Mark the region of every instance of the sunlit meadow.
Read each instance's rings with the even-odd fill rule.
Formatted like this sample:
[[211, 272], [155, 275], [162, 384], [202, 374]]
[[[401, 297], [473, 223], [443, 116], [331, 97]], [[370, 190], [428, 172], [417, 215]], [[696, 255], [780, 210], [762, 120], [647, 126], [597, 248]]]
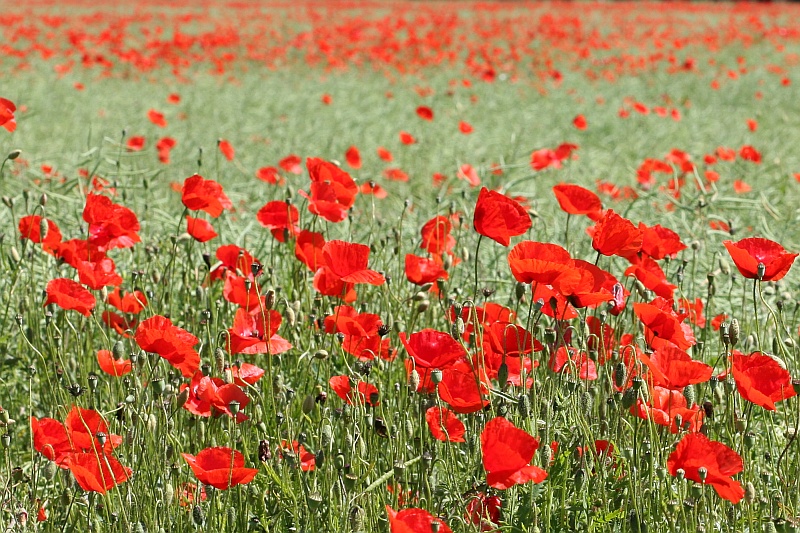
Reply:
[[0, 522], [4, 531], [137, 532], [181, 531], [486, 532], [798, 531], [800, 527], [800, 289], [795, 259], [800, 249], [800, 8], [787, 4], [277, 2], [273, 1], [5, 2], [0, 7], [0, 407]]

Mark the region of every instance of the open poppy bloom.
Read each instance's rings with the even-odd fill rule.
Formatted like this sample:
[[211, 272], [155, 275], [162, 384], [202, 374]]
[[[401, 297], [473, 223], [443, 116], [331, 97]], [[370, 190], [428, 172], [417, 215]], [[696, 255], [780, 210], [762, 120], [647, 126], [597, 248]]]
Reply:
[[203, 243], [213, 239], [218, 236], [213, 227], [209, 222], [203, 219], [191, 217], [191, 216], [186, 215], [187, 229], [187, 233], [198, 242]]
[[218, 146], [220, 151], [223, 155], [228, 161], [234, 160], [235, 152], [234, 148], [230, 142], [224, 139], [220, 139], [218, 142]]
[[683, 351], [696, 344], [696, 340], [690, 326], [682, 322], [682, 317], [677, 316], [671, 309], [665, 310], [658, 304], [663, 303], [663, 299], [657, 298], [652, 303], [637, 303], [633, 304], [634, 312], [646, 328], [645, 333], [647, 341], [653, 347], [659, 341], [668, 341]]
[[81, 284], [66, 278], [57, 278], [48, 282], [46, 289], [47, 298], [43, 305], [55, 304], [63, 309], [70, 310], [74, 310], [88, 317], [95, 306], [96, 302], [95, 297], [85, 288]]
[[638, 252], [642, 245], [642, 231], [628, 220], [609, 209], [591, 230], [592, 242], [592, 247], [602, 255], [627, 257]]
[[642, 233], [642, 243], [641, 252], [646, 255], [655, 260], [659, 260], [668, 257], [675, 258], [678, 252], [686, 248], [686, 245], [682, 243], [678, 234], [672, 230], [664, 227], [658, 224], [649, 227], [640, 222], [638, 227]]
[[489, 405], [489, 382], [485, 372], [480, 371], [477, 379], [475, 369], [467, 362], [461, 361], [443, 369], [442, 380], [439, 384], [438, 393], [443, 402], [447, 403], [454, 412], [463, 414], [477, 412]]
[[709, 380], [713, 372], [712, 367], [700, 361], [693, 360], [685, 351], [669, 345], [664, 345], [655, 350], [650, 356], [643, 354], [638, 355], [641, 362], [647, 366], [650, 371], [649, 375], [653, 384], [670, 389], [679, 390], [690, 384], [704, 383]]
[[491, 495], [481, 492], [470, 499], [466, 507], [465, 517], [468, 523], [475, 525], [480, 525], [481, 531], [486, 532], [498, 531], [497, 525], [500, 521], [502, 503], [499, 497], [495, 495]]
[[529, 482], [540, 483], [547, 477], [547, 473], [542, 469], [530, 464], [539, 445], [539, 441], [503, 417], [496, 417], [487, 423], [481, 435], [481, 447], [484, 467], [487, 472], [487, 484], [492, 487], [503, 490], [507, 489], [515, 485]]
[[165, 164], [169, 164], [170, 160], [170, 154], [172, 149], [177, 145], [177, 141], [170, 137], [165, 137], [158, 140], [156, 144], [156, 149], [158, 154], [158, 158], [161, 163]]
[[294, 455], [299, 463], [300, 470], [305, 472], [308, 471], [314, 471], [316, 467], [316, 458], [315, 454], [309, 451], [301, 444], [295, 440], [290, 442], [286, 440], [282, 440], [281, 445], [281, 449]]
[[258, 472], [258, 469], [244, 467], [244, 457], [242, 453], [227, 447], [212, 447], [201, 450], [196, 456], [185, 453], [181, 454], [191, 468], [198, 480], [207, 485], [212, 486], [220, 490], [226, 490], [237, 485], [246, 484], [253, 480]]
[[60, 229], [53, 221], [46, 219], [45, 223], [47, 227], [44, 237], [41, 234], [43, 216], [37, 215], [28, 215], [21, 218], [18, 225], [18, 229], [20, 234], [20, 238], [29, 240], [38, 244], [42, 244], [42, 249], [48, 253], [52, 254], [57, 250], [63, 239]]
[[129, 479], [132, 473], [132, 469], [123, 466], [114, 456], [101, 453], [76, 453], [69, 454], [65, 461], [66, 465], [72, 473], [81, 488], [87, 491], [97, 492], [103, 494], [115, 486]]
[[390, 338], [381, 336], [379, 330], [383, 323], [378, 315], [369, 313], [360, 313], [352, 307], [344, 305], [335, 307], [332, 315], [326, 316], [324, 320], [325, 331], [330, 334], [339, 333], [344, 335], [341, 346], [343, 350], [361, 360], [371, 360], [377, 357], [387, 360], [393, 359], [396, 354], [389, 349]]
[[467, 355], [462, 345], [449, 334], [431, 329], [425, 329], [407, 336], [405, 332], [400, 332], [399, 337], [412, 361], [406, 361], [406, 366], [409, 373], [415, 368], [420, 376], [420, 384], [417, 391], [431, 393], [435, 391], [435, 387], [430, 378], [430, 371], [436, 369], [444, 369], [450, 367], [457, 361], [461, 359], [465, 360]]
[[240, 275], [252, 275], [252, 264], [262, 264], [256, 259], [246, 250], [236, 245], [231, 244], [220, 246], [217, 250], [215, 255], [219, 262], [211, 268], [209, 275], [211, 281], [225, 279], [229, 273]]
[[297, 223], [300, 217], [297, 208], [293, 205], [288, 204], [284, 201], [276, 200], [269, 202], [260, 208], [256, 215], [256, 217], [260, 224], [270, 230], [274, 238], [280, 242], [285, 242], [287, 236], [293, 237], [301, 230]]
[[439, 441], [448, 442], [464, 442], [465, 426], [452, 412], [447, 409], [434, 406], [428, 409], [425, 416], [426, 422], [433, 437]]
[[107, 197], [90, 193], [87, 197], [83, 213], [83, 218], [89, 225], [89, 244], [102, 251], [118, 248], [128, 248], [141, 241], [138, 233], [140, 226], [138, 219], [133, 211], [119, 204], [115, 204]]
[[313, 283], [316, 290], [322, 294], [341, 298], [348, 303], [354, 301], [356, 296], [354, 288], [355, 284], [369, 284], [377, 286], [386, 282], [383, 275], [368, 268], [369, 246], [337, 240], [326, 242], [322, 249], [324, 264], [315, 274]]
[[573, 215], [585, 215], [592, 220], [597, 221], [603, 216], [602, 203], [599, 197], [593, 192], [578, 185], [562, 183], [553, 187], [553, 191], [562, 210], [567, 213]]
[[523, 241], [512, 248], [507, 257], [512, 273], [518, 282], [531, 284], [538, 283], [552, 286], [557, 280], [562, 287], [579, 283], [580, 275], [573, 267], [573, 260], [567, 250], [555, 244], [527, 241]]
[[512, 237], [524, 234], [532, 225], [531, 219], [525, 210], [519, 203], [503, 194], [483, 187], [480, 192], [475, 209], [473, 220], [473, 227], [481, 235], [489, 238], [504, 246], [508, 246]]
[[390, 533], [429, 533], [434, 530], [432, 525], [436, 523], [436, 530], [440, 533], [452, 533], [452, 530], [440, 519], [432, 515], [426, 510], [418, 508], [409, 508], [399, 511], [395, 511], [388, 505], [386, 506], [390, 529]]
[[313, 272], [315, 272], [324, 265], [324, 258], [322, 250], [326, 242], [324, 236], [320, 233], [307, 230], [302, 230], [297, 236], [295, 243], [295, 257], [309, 268]]
[[10, 133], [15, 131], [16, 127], [16, 122], [14, 114], [16, 107], [14, 103], [4, 98], [0, 98], [0, 125]]
[[163, 113], [153, 109], [150, 109], [147, 114], [149, 120], [155, 125], [161, 128], [167, 127], [167, 122]]
[[789, 372], [774, 358], [759, 351], [746, 356], [737, 350], [732, 355], [732, 373], [738, 390], [743, 398], [764, 408], [772, 411], [776, 410], [775, 403], [792, 397], [796, 395]]
[[134, 292], [122, 294], [120, 288], [116, 287], [113, 291], [109, 292], [106, 301], [110, 305], [124, 313], [133, 314], [138, 314], [144, 309], [148, 301], [144, 293], [139, 290], [132, 291]]
[[135, 340], [140, 348], [147, 352], [156, 353], [169, 362], [172, 366], [180, 371], [184, 377], [191, 377], [199, 370], [200, 360], [198, 352], [194, 350], [193, 346], [200, 342], [197, 337], [185, 330], [172, 324], [170, 319], [159, 315], [155, 315], [139, 324], [134, 335]]
[[278, 165], [285, 171], [294, 174], [298, 175], [302, 173], [302, 159], [295, 154], [290, 154], [279, 161]]
[[[217, 418], [225, 414], [239, 423], [246, 421], [249, 417], [241, 411], [250, 403], [250, 399], [242, 390], [239, 384], [227, 383], [220, 378], [205, 376], [199, 371], [193, 376], [189, 385], [182, 385], [180, 389], [182, 391], [188, 388], [189, 393], [188, 398], [183, 407], [193, 414], [206, 418], [212, 417]], [[231, 402], [236, 402], [238, 409], [234, 412], [230, 409]]]
[[434, 117], [434, 112], [430, 107], [426, 106], [420, 106], [416, 108], [416, 113], [422, 120], [432, 121]]
[[379, 395], [379, 391], [374, 385], [361, 381], [356, 382], [346, 375], [330, 377], [329, 384], [332, 390], [343, 400], [348, 404], [364, 404], [372, 406], [377, 406], [380, 402], [378, 401]]
[[436, 216], [424, 224], [421, 230], [422, 241], [420, 247], [432, 254], [438, 255], [451, 250], [455, 245], [455, 238], [450, 234], [452, 229], [452, 224], [450, 220], [443, 216]]
[[737, 268], [742, 275], [749, 279], [759, 279], [759, 264], [763, 264], [764, 271], [760, 281], [777, 281], [783, 278], [789, 270], [798, 254], [787, 252], [779, 243], [763, 238], [747, 238], [734, 243], [730, 241], [723, 242]]
[[285, 184], [285, 179], [282, 177], [280, 175], [277, 168], [269, 166], [259, 168], [256, 172], [256, 177], [261, 180], [272, 185], [277, 185], [281, 186]]
[[107, 286], [111, 286], [115, 287], [121, 284], [123, 280], [117, 273], [114, 261], [105, 255], [105, 252], [98, 252], [99, 256], [92, 261], [78, 261], [76, 267], [78, 271], [80, 282], [93, 290], [99, 290]]
[[[683, 437], [669, 457], [667, 463], [668, 470], [672, 476], [676, 476], [679, 470], [683, 471], [685, 478], [695, 482], [711, 485], [720, 497], [736, 504], [744, 497], [744, 490], [739, 482], [732, 478], [743, 470], [743, 461], [737, 453], [722, 443], [710, 439], [701, 433], [689, 433]], [[700, 475], [700, 468], [705, 469], [705, 479]]]
[[345, 159], [350, 167], [354, 169], [360, 169], [362, 165], [362, 161], [361, 157], [360, 152], [356, 146], [352, 146], [347, 149], [345, 155]]
[[411, 254], [407, 254], [405, 258], [405, 271], [408, 281], [417, 285], [424, 285], [428, 283], [433, 283], [440, 279], [447, 280], [449, 276], [448, 272], [443, 267], [442, 261], [437, 255], [432, 258], [427, 258], [421, 257]]
[[253, 314], [248, 313], [245, 309], [241, 308], [236, 311], [233, 326], [228, 330], [229, 338], [229, 351], [233, 354], [243, 353], [248, 354], [254, 354], [267, 353], [273, 355], [285, 352], [293, 347], [290, 343], [277, 334], [282, 318], [279, 312], [273, 309]]
[[358, 192], [358, 186], [349, 174], [334, 164], [318, 158], [308, 157], [306, 163], [311, 181], [310, 193], [300, 190], [299, 194], [309, 200], [308, 208], [311, 213], [322, 217], [330, 222], [336, 223], [345, 220], [348, 210], [354, 205], [356, 196]]
[[214, 218], [219, 217], [223, 210], [232, 208], [233, 204], [224, 192], [222, 186], [214, 180], [206, 180], [201, 176], [196, 174], [187, 178], [184, 182], [182, 188], [182, 202], [187, 209], [194, 211], [200, 210], [204, 211]]
[[115, 360], [111, 352], [112, 351], [102, 349], [97, 351], [97, 357], [98, 363], [102, 371], [114, 377], [120, 377], [132, 372], [132, 364], [130, 360], [124, 359]]
[[651, 420], [657, 424], [669, 428], [671, 433], [675, 434], [681, 431], [698, 432], [702, 428], [705, 414], [702, 408], [696, 404], [690, 405], [681, 391], [666, 388], [659, 386], [652, 386], [649, 390], [649, 399], [646, 403], [642, 398], [638, 398], [636, 404], [631, 407], [631, 413], [640, 418], [647, 420]]
[[[56, 420], [48, 418], [37, 419], [33, 417], [30, 418], [34, 449], [63, 468], [66, 468], [66, 460], [69, 455], [75, 452], [102, 453], [109, 454], [122, 443], [122, 437], [117, 435], [109, 434], [108, 426], [100, 414], [93, 410], [73, 406], [63, 424]], [[102, 445], [96, 436], [99, 432], [107, 435], [106, 442]]]

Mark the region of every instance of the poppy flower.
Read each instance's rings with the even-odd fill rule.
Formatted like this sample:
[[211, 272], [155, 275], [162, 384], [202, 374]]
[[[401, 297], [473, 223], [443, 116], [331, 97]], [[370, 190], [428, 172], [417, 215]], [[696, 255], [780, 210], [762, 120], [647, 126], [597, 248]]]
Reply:
[[440, 215], [433, 218], [424, 224], [421, 230], [422, 241], [419, 247], [428, 251], [429, 253], [438, 255], [450, 250], [455, 246], [455, 239], [451, 236], [452, 224], [448, 218]]
[[302, 165], [301, 167], [302, 160], [300, 157], [294, 154], [290, 154], [279, 161], [278, 165], [285, 171], [294, 174], [298, 175], [302, 173]]
[[393, 160], [393, 156], [391, 152], [388, 150], [382, 147], [378, 147], [377, 150], [377, 154], [380, 159], [387, 162], [391, 162]]
[[408, 145], [416, 143], [416, 139], [410, 133], [403, 131], [402, 130], [399, 134], [399, 138], [401, 143], [407, 145]]
[[46, 306], [53, 303], [66, 310], [75, 310], [88, 317], [95, 306], [96, 300], [94, 296], [85, 288], [81, 284], [66, 278], [56, 278], [47, 283], [46, 290], [47, 298], [43, 305]]
[[694, 360], [684, 351], [672, 346], [661, 346], [650, 356], [643, 353], [639, 355], [639, 359], [648, 367], [653, 385], [675, 390], [680, 390], [690, 384], [704, 383], [709, 380], [713, 372], [712, 367], [700, 361]]
[[80, 487], [86, 491], [96, 492], [103, 494], [115, 486], [129, 479], [132, 473], [132, 469], [125, 467], [113, 456], [95, 452], [83, 453], [73, 452], [66, 458], [65, 463], [74, 476]]
[[194, 211], [200, 210], [204, 211], [214, 218], [218, 217], [224, 209], [231, 209], [233, 204], [224, 192], [222, 186], [214, 180], [206, 180], [202, 176], [195, 174], [184, 181], [182, 188], [182, 202], [187, 209]]
[[409, 178], [408, 174], [399, 168], [388, 168], [383, 171], [383, 174], [386, 179], [391, 181], [408, 182]]
[[181, 99], [181, 98], [180, 94], [176, 93], [170, 93], [167, 97], [167, 102], [171, 104], [176, 105], [180, 103]]
[[405, 273], [408, 281], [417, 285], [424, 285], [428, 283], [433, 283], [440, 279], [448, 280], [448, 271], [444, 270], [442, 261], [436, 256], [430, 259], [411, 254], [407, 254], [405, 258]]
[[491, 495], [481, 492], [471, 498], [467, 504], [465, 516], [467, 522], [473, 525], [480, 525], [481, 531], [484, 532], [498, 531], [497, 526], [500, 520], [502, 503], [499, 497], [495, 495]]
[[735, 243], [731, 241], [722, 241], [740, 273], [748, 279], [759, 279], [759, 264], [764, 264], [764, 272], [760, 280], [765, 281], [777, 281], [783, 278], [789, 270], [798, 254], [787, 252], [779, 243], [763, 238], [746, 238]]
[[111, 352], [112, 351], [102, 349], [97, 351], [97, 359], [101, 370], [107, 374], [116, 377], [124, 376], [132, 371], [132, 364], [130, 360], [124, 359], [115, 360]]
[[134, 338], [140, 348], [147, 352], [155, 353], [165, 359], [185, 377], [191, 377], [199, 370], [200, 361], [199, 354], [192, 347], [200, 342], [198, 338], [180, 327], [173, 325], [170, 319], [159, 315], [155, 315], [139, 324], [134, 334]]
[[654, 341], [659, 340], [666, 341], [683, 350], [687, 349], [696, 343], [695, 338], [689, 325], [684, 323], [671, 311], [666, 311], [659, 306], [652, 303], [634, 303], [634, 312], [646, 328], [646, 337], [649, 344], [653, 345]]
[[150, 109], [147, 114], [149, 120], [155, 125], [161, 128], [167, 127], [167, 121], [162, 113], [153, 109]]
[[94, 290], [98, 290], [108, 286], [116, 287], [122, 283], [122, 278], [117, 274], [115, 264], [113, 260], [109, 258], [103, 253], [103, 257], [98, 257], [93, 261], [78, 261], [76, 266], [79, 276], [79, 281], [90, 289]]
[[265, 353], [274, 355], [288, 351], [293, 345], [277, 334], [282, 321], [280, 313], [275, 310], [268, 310], [251, 315], [244, 309], [240, 308], [236, 312], [232, 327], [228, 330], [229, 336], [229, 351], [233, 354], [243, 353], [248, 354], [254, 354]]
[[[689, 433], [683, 437], [669, 457], [667, 463], [668, 470], [672, 476], [677, 476], [680, 469], [685, 478], [695, 482], [711, 485], [720, 497], [736, 504], [744, 497], [744, 489], [738, 481], [734, 480], [733, 476], [743, 471], [743, 462], [740, 456], [734, 451], [721, 442], [713, 441], [701, 433]], [[706, 471], [703, 477], [700, 473], [701, 468]]]
[[270, 230], [274, 238], [279, 242], [286, 242], [287, 236], [293, 237], [300, 231], [300, 227], [296, 224], [299, 220], [299, 212], [295, 206], [279, 200], [269, 202], [258, 210], [256, 217], [260, 224]]
[[362, 165], [362, 161], [360, 153], [356, 146], [350, 146], [347, 150], [345, 154], [345, 159], [350, 167], [354, 169], [360, 169]]
[[420, 106], [416, 108], [416, 114], [422, 119], [427, 121], [431, 121], [434, 119], [434, 115], [433, 111], [430, 107], [426, 106]]
[[220, 490], [226, 490], [237, 485], [246, 484], [253, 480], [258, 472], [258, 469], [244, 468], [244, 457], [242, 453], [227, 447], [212, 447], [201, 450], [196, 456], [185, 453], [181, 454], [191, 468], [198, 480], [207, 485], [212, 486]]
[[329, 384], [332, 390], [343, 400], [348, 404], [352, 405], [365, 404], [371, 406], [375, 406], [379, 405], [379, 391], [374, 385], [361, 381], [356, 381], [345, 375], [334, 376], [329, 379]]
[[[38, 244], [42, 244], [42, 249], [52, 254], [57, 250], [63, 239], [61, 232], [57, 225], [52, 220], [44, 219], [39, 215], [28, 215], [23, 217], [19, 220], [18, 227], [21, 239], [26, 239]], [[41, 232], [43, 219], [47, 228], [43, 239]]]
[[281, 449], [285, 451], [290, 452], [298, 459], [301, 471], [313, 471], [316, 467], [316, 459], [315, 454], [309, 451], [301, 444], [297, 441], [291, 441], [291, 443], [285, 440], [281, 441]]
[[14, 103], [4, 98], [0, 98], [0, 125], [10, 133], [14, 132], [16, 128], [16, 122], [14, 114], [16, 107]]
[[108, 197], [94, 194], [88, 194], [82, 216], [89, 225], [89, 244], [102, 251], [118, 248], [128, 248], [141, 241], [138, 233], [140, 226], [138, 219], [133, 211], [126, 207], [112, 202]]
[[566, 275], [558, 277], [551, 284], [552, 288], [562, 294], [575, 308], [582, 308], [586, 307], [593, 308], [604, 302], [614, 302], [614, 308], [611, 314], [617, 314], [624, 307], [625, 297], [625, 291], [613, 275], [591, 263], [576, 259], [572, 261], [570, 272]]
[[259, 180], [263, 181], [272, 185], [285, 185], [285, 179], [279, 175], [277, 168], [269, 166], [270, 167], [263, 167], [259, 168], [256, 172], [256, 176]]
[[156, 148], [158, 153], [158, 158], [161, 163], [166, 164], [170, 163], [170, 154], [172, 149], [177, 145], [177, 141], [170, 137], [165, 137], [158, 140], [156, 144]]
[[327, 94], [323, 94], [321, 98], [321, 102], [326, 105], [330, 105], [333, 101], [333, 97], [329, 94], [325, 93]]
[[764, 408], [772, 411], [776, 410], [775, 403], [792, 397], [796, 395], [789, 372], [774, 358], [761, 352], [755, 352], [749, 355], [745, 355], [738, 351], [734, 351], [732, 358], [732, 373], [738, 390], [743, 398]]
[[145, 148], [146, 140], [144, 136], [133, 136], [128, 139], [126, 145], [127, 149], [134, 152], [143, 150]]
[[[238, 385], [233, 383], [227, 383], [220, 378], [214, 378], [204, 375], [199, 371], [193, 376], [189, 385], [181, 385], [181, 392], [188, 388], [189, 395], [183, 407], [188, 411], [198, 416], [218, 418], [224, 414], [234, 419], [237, 424], [248, 420], [248, 416], [241, 411], [250, 403], [250, 399]], [[232, 402], [236, 402], [239, 408], [234, 413], [230, 407]]]
[[602, 202], [596, 194], [589, 190], [577, 185], [563, 183], [553, 187], [553, 191], [560, 206], [563, 211], [569, 214], [576, 215], [587, 215], [591, 220], [598, 221], [603, 215], [602, 206]]
[[223, 296], [225, 300], [238, 306], [246, 310], [251, 314], [256, 314], [260, 312], [264, 305], [265, 301], [265, 296], [261, 294], [258, 284], [254, 283], [254, 279], [251, 273], [246, 276], [239, 276], [229, 272], [225, 277], [223, 289]]
[[132, 291], [134, 292], [122, 294], [120, 288], [116, 287], [113, 291], [109, 292], [105, 302], [124, 313], [133, 314], [138, 314], [144, 309], [148, 301], [144, 293], [139, 290]]
[[631, 259], [634, 264], [624, 271], [624, 276], [633, 276], [638, 280], [649, 290], [653, 291], [656, 295], [666, 299], [672, 299], [675, 290], [677, 286], [667, 282], [666, 275], [656, 261], [650, 257], [646, 256], [639, 258], [635, 256]]
[[654, 226], [649, 227], [640, 222], [639, 228], [642, 233], [642, 241], [641, 252], [646, 255], [655, 260], [663, 259], [666, 257], [675, 258], [678, 252], [688, 247], [681, 242], [680, 236], [675, 232], [658, 224]]
[[547, 473], [542, 469], [530, 464], [539, 446], [539, 440], [513, 425], [514, 424], [502, 417], [496, 417], [487, 423], [481, 435], [481, 447], [484, 467], [487, 473], [487, 484], [494, 488], [505, 490], [515, 485], [529, 482], [540, 483], [547, 477]]
[[361, 184], [359, 191], [363, 194], [369, 194], [374, 195], [375, 198], [379, 199], [383, 199], [388, 196], [388, 192], [381, 186], [373, 181], [369, 181]]
[[441, 533], [452, 533], [452, 531], [444, 521], [432, 515], [426, 510], [418, 508], [409, 508], [399, 511], [394, 511], [388, 504], [386, 507], [390, 529], [390, 533], [428, 533], [435, 530]]
[[326, 242], [323, 235], [320, 233], [306, 230], [302, 230], [297, 236], [295, 243], [295, 257], [309, 268], [313, 272], [315, 272], [324, 265], [324, 258], [322, 250]]
[[215, 255], [219, 262], [210, 269], [210, 280], [214, 281], [225, 278], [228, 273], [232, 273], [241, 275], [252, 274], [252, 264], [262, 264], [256, 259], [246, 250], [236, 245], [231, 244], [220, 246], [217, 250]]
[[588, 354], [573, 347], [566, 347], [562, 345], [559, 349], [553, 352], [548, 362], [548, 366], [554, 373], [574, 373], [572, 369], [577, 369], [578, 378], [589, 381], [598, 379], [595, 361], [589, 358]]
[[468, 182], [472, 188], [480, 185], [480, 178], [476, 169], [472, 165], [468, 164], [462, 164], [459, 168], [457, 175], [458, 178]]
[[548, 285], [552, 285], [557, 282], [564, 288], [571, 284], [577, 284], [580, 280], [580, 275], [573, 267], [574, 263], [568, 251], [555, 244], [527, 241], [523, 241], [512, 248], [507, 257], [511, 271], [517, 281], [529, 284], [538, 283]]
[[64, 462], [69, 453], [73, 452], [73, 446], [69, 435], [66, 428], [60, 421], [49, 418], [44, 418], [38, 419], [32, 416], [30, 419], [33, 446], [36, 451], [63, 468], [65, 468]]
[[191, 217], [191, 216], [186, 215], [187, 228], [187, 232], [192, 238], [201, 243], [207, 242], [218, 236], [213, 227], [209, 222], [203, 219]]
[[264, 369], [250, 363], [242, 362], [241, 364], [231, 366], [230, 370], [235, 384], [243, 388], [256, 383], [262, 378], [265, 373]]
[[587, 127], [587, 122], [585, 117], [581, 114], [578, 114], [573, 120], [573, 124], [576, 129], [581, 130], [585, 130]]
[[681, 431], [697, 432], [701, 430], [704, 419], [704, 411], [697, 404], [689, 405], [684, 395], [681, 391], [659, 386], [650, 386], [647, 403], [642, 398], [638, 398], [636, 404], [631, 407], [631, 413], [638, 417], [669, 428], [671, 433], [675, 434]]
[[641, 230], [628, 220], [609, 209], [591, 230], [592, 242], [592, 247], [602, 255], [627, 257], [638, 252], [641, 248], [643, 239]]
[[761, 164], [762, 158], [761, 153], [753, 147], [749, 145], [745, 145], [740, 148], [739, 152], [739, 156], [743, 159], [757, 164]]
[[481, 410], [489, 404], [489, 380], [485, 373], [481, 371], [476, 379], [476, 371], [469, 363], [462, 361], [453, 364], [442, 370], [442, 380], [439, 384], [438, 393], [443, 402], [447, 403], [454, 412], [462, 414], [473, 413]]
[[452, 412], [447, 409], [434, 406], [428, 409], [425, 416], [428, 427], [433, 437], [438, 440], [445, 442], [464, 442], [465, 426]]
[[384, 275], [368, 268], [369, 247], [361, 244], [336, 240], [326, 242], [322, 249], [324, 265], [316, 271], [313, 284], [316, 290], [324, 295], [340, 297], [347, 302], [352, 302], [355, 298], [354, 284], [361, 284], [382, 285], [385, 281]]
[[469, 123], [465, 121], [460, 121], [459, 124], [459, 131], [463, 134], [468, 135], [466, 134], [471, 134], [473, 131], [473, 126]]
[[356, 196], [359, 188], [349, 174], [332, 163], [316, 158], [307, 158], [306, 164], [311, 182], [310, 193], [300, 190], [299, 194], [309, 200], [308, 209], [313, 214], [318, 215], [331, 222], [340, 222], [346, 218], [348, 210], [354, 205]]
[[325, 317], [324, 322], [325, 331], [329, 334], [340, 333], [344, 335], [341, 345], [343, 350], [360, 360], [371, 360], [377, 357], [387, 360], [393, 359], [396, 353], [389, 349], [389, 338], [380, 335], [380, 329], [383, 324], [378, 315], [369, 313], [360, 313], [351, 306], [342, 305], [334, 307], [333, 314]]
[[430, 370], [448, 368], [461, 359], [465, 360], [467, 354], [462, 345], [449, 334], [431, 329], [424, 329], [407, 336], [403, 331], [399, 335], [400, 340], [406, 350], [411, 361], [407, 361], [406, 367], [409, 373], [412, 369], [416, 369], [420, 376], [420, 384], [416, 392], [423, 392], [430, 393], [435, 391], [435, 387], [430, 378]]
[[224, 139], [218, 139], [218, 147], [223, 156], [229, 161], [233, 161], [235, 154], [235, 150], [230, 142]]
[[531, 227], [532, 223], [529, 215], [519, 203], [503, 194], [483, 187], [479, 194], [473, 217], [473, 227], [481, 235], [489, 238], [504, 246], [508, 246], [512, 237], [522, 235]]

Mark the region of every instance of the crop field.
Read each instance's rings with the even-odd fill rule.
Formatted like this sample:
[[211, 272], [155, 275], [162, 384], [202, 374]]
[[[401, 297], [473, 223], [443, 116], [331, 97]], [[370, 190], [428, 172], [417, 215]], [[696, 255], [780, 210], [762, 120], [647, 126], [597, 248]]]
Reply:
[[800, 243], [800, 5], [774, 3], [262, 2], [254, 0], [161, 2], [1, 1], [0, 14], [0, 532], [254, 532], [798, 532], [800, 523], [800, 267], [793, 267]]

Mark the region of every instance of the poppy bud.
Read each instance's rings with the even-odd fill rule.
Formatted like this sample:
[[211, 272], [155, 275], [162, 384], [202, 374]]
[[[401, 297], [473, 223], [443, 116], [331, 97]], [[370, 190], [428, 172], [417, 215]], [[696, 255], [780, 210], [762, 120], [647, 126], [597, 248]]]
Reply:
[[410, 372], [408, 382], [409, 388], [413, 391], [417, 391], [420, 385], [421, 378], [417, 370], [415, 368]]
[[622, 407], [627, 410], [631, 408], [635, 404], [638, 397], [638, 392], [632, 387], [625, 390], [623, 394], [622, 401]]
[[428, 309], [430, 305], [430, 301], [426, 299], [419, 303], [416, 309], [417, 313], [421, 314], [428, 310]]
[[526, 418], [530, 415], [530, 411], [531, 405], [529, 396], [525, 393], [521, 393], [518, 397], [517, 404], [517, 408], [518, 412], [522, 418]]
[[14, 200], [10, 197], [4, 195], [3, 197], [2, 195], [2, 202], [11, 210], [14, 206]]
[[322, 426], [320, 430], [320, 443], [323, 448], [330, 448], [333, 442], [332, 427], [329, 423], [325, 422]]
[[345, 458], [343, 454], [341, 453], [337, 453], [334, 460], [334, 464], [336, 468], [338, 471], [342, 471], [344, 469], [345, 463]]
[[40, 238], [42, 242], [46, 239], [48, 231], [48, 225], [47, 220], [43, 217], [42, 217], [39, 222], [39, 226]]
[[205, 521], [205, 517], [203, 511], [199, 505], [195, 505], [192, 510], [192, 519], [196, 526], [202, 527]]
[[176, 400], [177, 408], [181, 408], [185, 405], [188, 400], [190, 392], [188, 386], [178, 394]]
[[740, 326], [738, 320], [735, 318], [731, 320], [729, 327], [729, 333], [730, 343], [732, 347], [735, 347], [738, 342], [740, 338]]
[[315, 406], [315, 400], [313, 395], [309, 394], [310, 395], [306, 395], [302, 404], [302, 412], [307, 415], [313, 411]]
[[19, 149], [15, 149], [10, 152], [7, 157], [8, 160], [14, 160], [18, 158], [21, 154], [23, 152]]
[[319, 350], [314, 353], [314, 358], [320, 360], [324, 360], [328, 358], [329, 354], [326, 350]]
[[755, 501], [756, 497], [756, 490], [752, 482], [748, 481], [745, 485], [744, 490], [744, 497], [746, 502], [751, 504]]
[[58, 465], [52, 461], [48, 461], [43, 467], [42, 474], [47, 481], [52, 480], [55, 476], [58, 471]]
[[505, 389], [508, 383], [509, 371], [508, 367], [506, 363], [502, 363], [498, 370], [498, 381], [502, 389]]
[[364, 530], [364, 526], [365, 512], [363, 508], [357, 505], [353, 505], [350, 509], [348, 515], [349, 522], [352, 533], [360, 533]]
[[581, 396], [580, 400], [580, 404], [581, 410], [585, 417], [588, 418], [590, 417], [593, 409], [593, 397], [588, 391], [584, 391]]
[[695, 404], [696, 397], [695, 393], [695, 389], [693, 385], [689, 384], [684, 387], [683, 394], [687, 402], [687, 407], [690, 408]]

